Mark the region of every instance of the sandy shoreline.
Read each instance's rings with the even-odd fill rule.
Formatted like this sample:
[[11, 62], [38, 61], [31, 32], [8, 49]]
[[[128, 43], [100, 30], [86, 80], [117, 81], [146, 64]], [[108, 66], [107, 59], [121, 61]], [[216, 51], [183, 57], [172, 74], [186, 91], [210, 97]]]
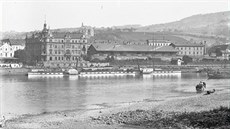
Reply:
[[230, 90], [221, 90], [209, 95], [197, 94], [192, 96], [184, 97], [178, 97], [168, 98], [165, 100], [148, 100], [136, 102], [128, 103], [124, 103], [118, 104], [112, 107], [105, 108], [92, 110], [74, 111], [75, 110], [69, 111], [64, 111], [58, 112], [46, 113], [35, 115], [25, 115], [15, 119], [7, 120], [5, 124], [7, 129], [25, 129], [32, 128], [36, 129], [45, 128], [50, 129], [54, 128], [67, 129], [75, 128], [80, 129], [99, 129], [103, 128], [106, 129], [115, 128], [119, 129], [130, 128], [137, 128], [135, 127], [125, 126], [122, 124], [115, 124], [109, 125], [97, 123], [92, 120], [102, 116], [107, 116], [121, 112], [129, 111], [142, 110], [161, 112], [194, 112], [205, 111], [223, 106], [228, 107], [230, 106], [230, 98], [229, 96]]

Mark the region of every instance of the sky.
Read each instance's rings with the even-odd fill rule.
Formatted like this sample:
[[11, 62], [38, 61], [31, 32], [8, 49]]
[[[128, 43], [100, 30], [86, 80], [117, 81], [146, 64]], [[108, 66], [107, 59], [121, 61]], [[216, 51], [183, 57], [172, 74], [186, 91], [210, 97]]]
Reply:
[[123, 25], [134, 24], [147, 25], [163, 23], [175, 21], [179, 20], [183, 18], [198, 14], [213, 13], [215, 12], [228, 11], [230, 10], [230, 0], [83, 0], [16, 0], [0, 0], [0, 31], [4, 32], [7, 31], [16, 31], [23, 32], [28, 31], [41, 30], [45, 21], [51, 29], [61, 28], [65, 28], [80, 27], [82, 22], [86, 25], [97, 27], [107, 27]]

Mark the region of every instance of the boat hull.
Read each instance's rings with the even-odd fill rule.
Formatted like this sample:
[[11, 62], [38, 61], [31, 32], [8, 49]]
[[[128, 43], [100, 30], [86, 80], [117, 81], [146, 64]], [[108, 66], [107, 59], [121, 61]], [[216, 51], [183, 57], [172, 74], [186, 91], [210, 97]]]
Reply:
[[28, 76], [64, 76], [64, 73], [62, 72], [28, 72]]

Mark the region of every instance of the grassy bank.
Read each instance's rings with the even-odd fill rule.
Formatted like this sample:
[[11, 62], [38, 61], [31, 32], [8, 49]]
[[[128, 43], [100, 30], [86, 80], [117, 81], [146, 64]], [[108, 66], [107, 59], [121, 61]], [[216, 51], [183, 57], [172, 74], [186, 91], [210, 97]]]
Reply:
[[166, 112], [159, 112], [148, 110], [139, 110], [133, 111], [121, 112], [107, 116], [100, 116], [96, 118], [92, 118], [93, 121], [97, 122], [97, 123], [110, 125], [115, 124], [124, 124], [129, 126], [133, 126], [149, 128], [174, 128], [178, 129], [191, 128], [222, 128], [220, 129], [230, 128], [230, 109], [227, 107], [222, 107], [208, 111], [196, 112], [181, 112], [183, 113], [173, 112], [168, 113]]

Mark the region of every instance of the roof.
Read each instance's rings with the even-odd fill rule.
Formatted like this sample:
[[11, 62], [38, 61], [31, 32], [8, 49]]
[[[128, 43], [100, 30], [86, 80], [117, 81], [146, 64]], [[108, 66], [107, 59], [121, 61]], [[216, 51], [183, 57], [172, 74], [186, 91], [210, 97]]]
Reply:
[[53, 32], [52, 35], [53, 38], [61, 38], [61, 39], [66, 37], [70, 37], [72, 39], [81, 39], [83, 36], [83, 34], [77, 33], [73, 33], [67, 32], [69, 33], [59, 32]]
[[189, 43], [172, 43], [177, 47], [203, 47], [204, 45], [205, 44], [201, 44]]
[[155, 40], [149, 39], [151, 40], [147, 40], [148, 42], [153, 43], [172, 43], [172, 41], [166, 40]]
[[11, 44], [9, 45], [25, 45], [25, 40], [23, 39], [4, 39], [2, 40], [0, 41], [2, 42], [6, 42]]
[[25, 45], [25, 40], [23, 39], [10, 39], [10, 44], [13, 45]]
[[153, 46], [145, 45], [130, 45], [114, 44], [92, 44], [93, 47], [98, 51], [116, 51], [133, 52], [177, 52], [179, 51], [175, 49], [171, 46], [154, 47]]

